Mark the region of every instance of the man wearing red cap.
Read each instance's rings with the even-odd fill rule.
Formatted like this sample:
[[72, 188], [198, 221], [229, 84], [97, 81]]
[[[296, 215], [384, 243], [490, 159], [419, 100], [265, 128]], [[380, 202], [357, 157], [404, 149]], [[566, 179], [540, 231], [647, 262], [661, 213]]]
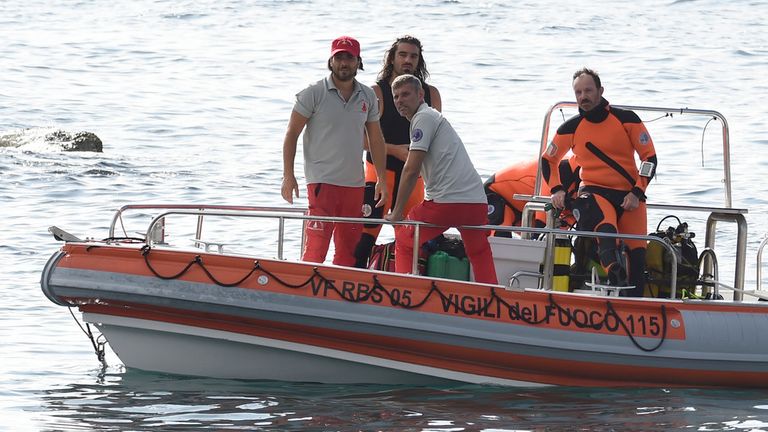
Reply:
[[[366, 133], [378, 178], [374, 189], [378, 207], [387, 200], [385, 165], [386, 158], [384, 141], [379, 122], [379, 108], [375, 92], [355, 79], [358, 69], [363, 70], [359, 41], [347, 36], [341, 36], [333, 41], [328, 67], [332, 74], [297, 93], [283, 145], [284, 171], [281, 193], [286, 202], [293, 203], [293, 197], [299, 197], [299, 188], [294, 172], [294, 164], [298, 137], [303, 129], [303, 153], [310, 216], [362, 217], [362, 205], [364, 192], [363, 145]], [[305, 247], [302, 257], [305, 261], [324, 262], [332, 236], [334, 240], [335, 252], [333, 264], [351, 266], [355, 263], [354, 250], [361, 233], [361, 224], [308, 221], [305, 233]]]

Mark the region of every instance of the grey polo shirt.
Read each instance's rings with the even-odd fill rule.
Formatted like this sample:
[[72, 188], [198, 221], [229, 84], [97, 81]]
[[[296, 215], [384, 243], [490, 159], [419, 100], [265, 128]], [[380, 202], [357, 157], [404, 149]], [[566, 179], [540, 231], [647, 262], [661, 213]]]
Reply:
[[304, 89], [296, 95], [296, 102], [293, 109], [308, 119], [303, 135], [304, 170], [307, 184], [316, 183], [325, 183], [349, 187], [364, 186], [363, 149], [366, 122], [379, 121], [379, 112], [377, 99], [373, 89], [354, 80], [355, 89], [348, 101], [344, 102], [330, 75]]
[[476, 171], [460, 138], [453, 128], [440, 112], [430, 107], [426, 103], [422, 103], [412, 118], [410, 127], [411, 137], [411, 143], [409, 149], [426, 151], [421, 170], [425, 185], [425, 200], [432, 200], [437, 203], [487, 203], [481, 177]]

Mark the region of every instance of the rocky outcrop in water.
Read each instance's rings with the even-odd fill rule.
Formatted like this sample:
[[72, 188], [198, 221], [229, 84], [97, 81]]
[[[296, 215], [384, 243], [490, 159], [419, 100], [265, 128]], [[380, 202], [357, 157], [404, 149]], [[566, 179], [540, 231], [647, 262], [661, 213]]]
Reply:
[[33, 127], [21, 129], [5, 133], [0, 132], [0, 147], [13, 147], [28, 151], [65, 151], [94, 152], [103, 152], [103, 145], [101, 140], [98, 136], [91, 132], [83, 131], [73, 133], [58, 129]]
[[80, 151], [103, 152], [103, 145], [101, 139], [92, 132], [83, 131], [72, 134], [62, 130], [57, 130], [45, 135], [45, 141], [50, 144], [60, 145], [62, 150], [67, 151]]

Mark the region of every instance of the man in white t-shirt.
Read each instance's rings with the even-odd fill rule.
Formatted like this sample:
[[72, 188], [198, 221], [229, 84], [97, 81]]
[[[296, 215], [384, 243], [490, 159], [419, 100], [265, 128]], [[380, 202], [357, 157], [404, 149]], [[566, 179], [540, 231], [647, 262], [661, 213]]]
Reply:
[[[350, 217], [362, 218], [362, 208], [364, 192], [363, 147], [365, 135], [369, 137], [369, 147], [378, 176], [374, 191], [380, 207], [387, 199], [385, 164], [386, 158], [384, 141], [379, 122], [378, 100], [372, 89], [358, 82], [355, 78], [358, 68], [362, 70], [359, 41], [347, 36], [341, 36], [333, 41], [328, 67], [332, 74], [299, 92], [290, 118], [283, 145], [284, 173], [281, 191], [283, 198], [290, 203], [300, 194], [294, 171], [294, 164], [298, 137], [306, 126], [303, 137], [304, 168], [308, 192], [309, 214], [315, 216]], [[334, 238], [335, 252], [333, 263], [338, 265], [354, 266], [354, 250], [361, 234], [362, 224], [309, 221], [305, 233], [305, 248], [301, 258], [306, 261], [324, 262], [331, 238]]]
[[[412, 75], [405, 74], [395, 79], [392, 84], [393, 98], [399, 113], [410, 121], [411, 144], [400, 181], [398, 196], [409, 196], [420, 172], [424, 180], [425, 190], [425, 200], [409, 212], [408, 219], [439, 225], [439, 228], [421, 228], [420, 233], [420, 244], [425, 243], [451, 227], [466, 225], [487, 225], [487, 201], [482, 181], [475, 169], [458, 134], [440, 112], [428, 106], [424, 101], [424, 93], [419, 79]], [[469, 259], [477, 282], [496, 284], [497, 278], [486, 230], [459, 229]], [[395, 265], [397, 272], [406, 273], [412, 270], [414, 226], [401, 226], [396, 228]], [[387, 218], [391, 221], [403, 220], [404, 200], [398, 200], [392, 212]]]

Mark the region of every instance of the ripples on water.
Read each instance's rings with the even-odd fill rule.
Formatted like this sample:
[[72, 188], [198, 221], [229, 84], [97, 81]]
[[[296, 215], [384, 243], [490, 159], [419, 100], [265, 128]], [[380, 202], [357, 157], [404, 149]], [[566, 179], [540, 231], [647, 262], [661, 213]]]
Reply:
[[[702, 430], [759, 430], [768, 424], [753, 417], [754, 413], [766, 410], [768, 406], [752, 406], [754, 400], [765, 398], [765, 392], [743, 391], [663, 390], [655, 389], [629, 391], [604, 389], [555, 388], [533, 390], [480, 386], [461, 386], [449, 388], [422, 388], [357, 385], [345, 386], [267, 382], [240, 382], [169, 376], [131, 371], [118, 373], [107, 373], [91, 384], [75, 384], [39, 394], [44, 410], [50, 417], [48, 427], [91, 427], [95, 429], [124, 428], [133, 430], [202, 428], [280, 430], [425, 430], [436, 431], [481, 430], [663, 430], [698, 427]], [[727, 412], [731, 420], [724, 420], [722, 412]]]
[[[556, 101], [573, 99], [568, 84], [572, 71], [586, 64], [601, 71], [608, 101], [619, 104], [717, 109], [728, 118], [732, 143], [734, 206], [751, 208], [747, 281], [754, 281], [754, 254], [763, 232], [768, 232], [764, 153], [768, 58], [768, 6], [765, 1], [669, 1], [582, 3], [424, 1], [417, 6], [405, 1], [381, 2], [282, 1], [142, 0], [121, 3], [36, 0], [0, 2], [3, 71], [0, 95], [0, 136], [26, 128], [94, 131], [104, 142], [104, 154], [58, 153], [30, 146], [0, 148], [0, 258], [6, 266], [0, 288], [4, 301], [0, 318], [0, 424], [11, 430], [267, 429], [272, 430], [661, 430], [691, 428], [706, 430], [768, 430], [764, 392], [684, 390], [507, 389], [471, 386], [445, 389], [218, 381], [122, 371], [112, 354], [109, 369], [101, 372], [89, 345], [64, 309], [46, 300], [38, 288], [40, 269], [57, 245], [45, 229], [56, 224], [81, 236], [105, 237], [113, 210], [128, 203], [194, 203], [283, 205], [279, 195], [282, 137], [295, 92], [324, 75], [329, 41], [345, 32], [361, 39], [366, 69], [358, 78], [372, 84], [384, 52], [395, 36], [408, 32], [422, 38], [432, 80], [442, 93], [446, 115], [462, 136], [478, 170], [484, 177], [512, 162], [536, 157], [544, 111]], [[681, 121], [677, 116], [648, 123], [659, 153], [660, 175], [649, 192], [652, 202], [721, 205], [719, 124], [701, 119]], [[272, 247], [264, 230], [246, 226], [233, 248]], [[703, 237], [703, 214], [684, 216]], [[724, 249], [733, 249], [733, 229], [722, 226]], [[553, 128], [570, 113], [556, 114]]]

